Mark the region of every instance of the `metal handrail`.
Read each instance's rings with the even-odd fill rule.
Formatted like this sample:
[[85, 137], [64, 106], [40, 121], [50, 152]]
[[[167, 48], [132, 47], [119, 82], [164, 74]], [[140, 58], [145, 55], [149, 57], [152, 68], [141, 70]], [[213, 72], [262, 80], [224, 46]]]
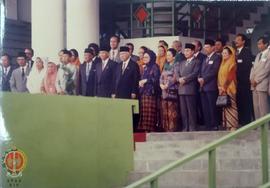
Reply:
[[209, 188], [216, 188], [216, 148], [229, 142], [243, 134], [244, 134], [252, 130], [260, 127], [261, 133], [260, 137], [261, 139], [261, 148], [262, 170], [262, 184], [267, 184], [269, 180], [268, 163], [268, 127], [269, 127], [268, 123], [270, 120], [270, 114], [265, 116], [233, 132], [232, 132], [217, 140], [212, 142], [188, 155], [165, 166], [161, 168], [155, 172], [125, 187], [126, 188], [137, 188], [149, 182], [152, 188], [158, 188], [158, 178], [162, 175], [200, 156], [204, 154], [208, 153], [208, 170]]

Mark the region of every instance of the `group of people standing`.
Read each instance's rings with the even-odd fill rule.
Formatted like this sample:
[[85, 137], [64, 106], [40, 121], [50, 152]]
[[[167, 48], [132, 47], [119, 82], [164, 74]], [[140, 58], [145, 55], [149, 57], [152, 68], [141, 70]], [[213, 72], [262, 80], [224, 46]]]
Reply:
[[[183, 50], [181, 41], [174, 41], [170, 47], [164, 40], [159, 41], [157, 54], [145, 46], [140, 46], [138, 56], [133, 54], [134, 46], [132, 42], [120, 47], [120, 37], [112, 36], [110, 40], [110, 46], [100, 46], [91, 42], [84, 51], [83, 64], [79, 59], [79, 54], [76, 49], [64, 49], [59, 52], [59, 63], [52, 62], [45, 58], [38, 57], [33, 62], [34, 50], [28, 47], [24, 52], [20, 52], [17, 57], [17, 66], [11, 66], [9, 54], [2, 54], [1, 59], [1, 91], [40, 93], [55, 95], [72, 95], [104, 97], [111, 98], [138, 99], [140, 106], [138, 121], [134, 121], [136, 130], [145, 132], [160, 131], [198, 131], [198, 125], [204, 124], [207, 130], [218, 130], [221, 123], [226, 130], [235, 130], [240, 126], [245, 125], [252, 121], [269, 113], [270, 67], [270, 56], [269, 41], [263, 37], [259, 38], [257, 44], [259, 51], [253, 66], [254, 59], [249, 49], [245, 46], [247, 39], [245, 35], [237, 34], [235, 41], [235, 48], [225, 45], [224, 41], [220, 39], [215, 40], [206, 39], [203, 45], [197, 40], [192, 43], [186, 43]], [[218, 96], [227, 96], [230, 102], [221, 108], [217, 106]]]

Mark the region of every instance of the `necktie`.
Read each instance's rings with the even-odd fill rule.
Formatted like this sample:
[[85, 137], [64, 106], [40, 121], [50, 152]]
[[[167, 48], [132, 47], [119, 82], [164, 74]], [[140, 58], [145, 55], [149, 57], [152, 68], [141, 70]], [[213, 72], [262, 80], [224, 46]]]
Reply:
[[115, 60], [115, 52], [116, 51], [112, 50], [112, 58], [114, 62]]
[[88, 81], [89, 74], [90, 70], [90, 63], [87, 63], [86, 72], [86, 80]]
[[236, 55], [237, 57], [240, 53], [240, 49], [237, 49]]
[[123, 62], [122, 69], [122, 75], [124, 72], [126, 67], [126, 63]]
[[207, 65], [210, 59], [209, 55], [206, 59], [206, 60]]
[[22, 77], [26, 76], [25, 75], [25, 72], [23, 67], [22, 69]]
[[102, 65], [102, 71], [103, 71], [105, 66], [105, 62], [103, 60]]
[[262, 57], [262, 53], [260, 53], [259, 57], [259, 61], [260, 61]]
[[5, 66], [4, 71], [5, 77], [7, 74], [7, 66], [6, 68]]

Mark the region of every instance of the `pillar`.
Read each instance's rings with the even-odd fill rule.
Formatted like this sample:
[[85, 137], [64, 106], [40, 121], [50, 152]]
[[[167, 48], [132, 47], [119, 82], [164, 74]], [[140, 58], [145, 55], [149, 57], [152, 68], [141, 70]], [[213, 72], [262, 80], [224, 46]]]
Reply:
[[54, 63], [59, 63], [58, 53], [60, 49], [65, 48], [65, 22], [64, 24], [65, 18], [65, 0], [33, 0], [32, 3], [32, 47], [35, 51], [35, 56], [46, 57], [51, 61], [56, 62]]
[[81, 60], [82, 60], [83, 51], [87, 47], [89, 43], [94, 42], [99, 44], [99, 28], [100, 24], [99, 19], [99, 0], [66, 0], [66, 32], [67, 36], [66, 40], [68, 49], [74, 48], [78, 50]]

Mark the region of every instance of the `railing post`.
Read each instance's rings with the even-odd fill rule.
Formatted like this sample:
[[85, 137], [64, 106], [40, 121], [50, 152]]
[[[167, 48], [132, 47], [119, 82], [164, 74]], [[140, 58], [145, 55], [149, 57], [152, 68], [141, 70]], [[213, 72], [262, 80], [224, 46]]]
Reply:
[[150, 182], [151, 186], [151, 188], [158, 188], [158, 179], [155, 179]]
[[268, 125], [269, 127], [268, 123], [264, 123], [266, 124], [261, 125], [261, 149], [262, 165], [262, 184], [264, 184], [268, 182], [269, 178], [269, 173], [268, 169], [269, 165], [268, 160]]
[[208, 181], [209, 186], [207, 187], [212, 188], [216, 188], [216, 149], [215, 149], [208, 151], [208, 179], [209, 183]]

